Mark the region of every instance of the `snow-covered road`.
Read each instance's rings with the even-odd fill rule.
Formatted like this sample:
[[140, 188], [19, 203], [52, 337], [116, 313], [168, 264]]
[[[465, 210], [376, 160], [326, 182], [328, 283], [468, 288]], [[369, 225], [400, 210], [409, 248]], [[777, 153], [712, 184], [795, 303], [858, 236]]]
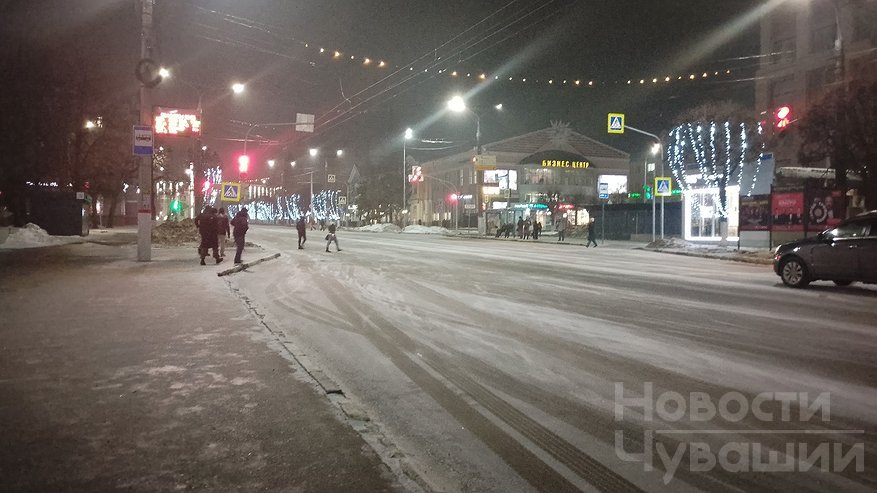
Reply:
[[[845, 289], [818, 282], [805, 291], [784, 288], [769, 267], [618, 248], [586, 248], [563, 245], [392, 234], [339, 232], [342, 253], [325, 254], [323, 236], [314, 231], [304, 251], [295, 250], [295, 229], [254, 225], [248, 238], [282, 257], [234, 276], [231, 282], [322, 371], [330, 375], [352, 399], [356, 399], [404, 455], [406, 462], [435, 488], [451, 491], [765, 491], [866, 491], [877, 487], [874, 462], [877, 420], [877, 289], [855, 285]], [[830, 472], [801, 472], [819, 443], [834, 446], [824, 465]], [[772, 461], [792, 466], [792, 472], [751, 472], [768, 463], [768, 451], [781, 451]], [[719, 411], [698, 421], [709, 406]], [[864, 457], [864, 471], [858, 471], [857, 454]]]

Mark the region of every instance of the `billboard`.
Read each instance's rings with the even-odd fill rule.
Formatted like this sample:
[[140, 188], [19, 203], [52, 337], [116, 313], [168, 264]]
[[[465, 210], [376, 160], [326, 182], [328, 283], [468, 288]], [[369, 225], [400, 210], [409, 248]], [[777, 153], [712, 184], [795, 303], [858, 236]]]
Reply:
[[803, 220], [804, 206], [804, 196], [803, 192], [794, 192], [790, 193], [773, 193], [771, 208], [772, 220], [772, 229], [775, 231], [785, 231], [804, 232]]
[[189, 110], [173, 108], [156, 107], [154, 113], [154, 130], [156, 135], [189, 137], [201, 135], [201, 114], [196, 110]]
[[771, 222], [770, 195], [755, 195], [753, 196], [741, 196], [739, 206], [739, 231], [766, 231], [770, 229]]
[[845, 197], [841, 190], [834, 190], [826, 188], [813, 186], [807, 186], [805, 189], [805, 203], [806, 207], [805, 212], [806, 225], [808, 231], [822, 231], [834, 227], [840, 223], [844, 215], [845, 208], [844, 199]]

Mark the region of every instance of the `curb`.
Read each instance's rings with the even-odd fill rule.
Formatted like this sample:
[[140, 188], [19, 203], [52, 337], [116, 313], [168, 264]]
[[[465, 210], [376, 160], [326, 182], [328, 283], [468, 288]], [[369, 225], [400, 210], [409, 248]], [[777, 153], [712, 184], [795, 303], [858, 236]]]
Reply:
[[691, 252], [648, 248], [644, 247], [640, 247], [639, 250], [692, 257], [722, 260], [761, 265], [771, 265], [774, 261], [768, 258], [768, 259], [753, 257], [753, 258], [725, 256], [714, 254], [699, 254]]
[[255, 261], [239, 264], [231, 268], [217, 273], [217, 276], [223, 276], [232, 274], [240, 271], [252, 266], [254, 266], [266, 261], [272, 260], [280, 257], [280, 252], [275, 254]]

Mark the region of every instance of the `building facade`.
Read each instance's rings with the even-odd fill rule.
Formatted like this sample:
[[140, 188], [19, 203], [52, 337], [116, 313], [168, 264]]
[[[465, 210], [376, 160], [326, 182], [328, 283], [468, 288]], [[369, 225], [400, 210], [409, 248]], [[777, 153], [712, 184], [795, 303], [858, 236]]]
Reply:
[[[488, 221], [482, 227], [491, 233], [499, 223], [511, 223], [522, 217], [541, 222], [546, 228], [554, 224], [550, 209], [562, 210], [574, 208], [572, 203], [598, 203], [598, 182], [610, 183], [610, 192], [626, 194], [630, 160], [629, 154], [573, 131], [567, 124], [555, 123], [550, 127], [500, 141], [483, 145], [481, 156], [472, 150], [421, 163], [422, 181], [413, 184], [409, 210], [409, 222], [427, 225], [434, 224], [475, 228], [481, 215]], [[570, 215], [569, 222], [576, 223], [578, 218]]]
[[785, 105], [790, 109], [789, 124], [781, 139], [777, 139], [771, 150], [775, 156], [777, 167], [820, 165], [820, 163], [799, 163], [798, 152], [800, 145], [795, 129], [795, 121], [805, 115], [808, 109], [827, 92], [855, 81], [877, 81], [877, 52], [874, 41], [877, 11], [872, 2], [856, 2], [845, 0], [807, 0], [785, 2], [762, 18], [760, 29], [761, 55], [756, 77], [756, 110], [764, 114], [767, 122], [774, 119], [774, 112]]

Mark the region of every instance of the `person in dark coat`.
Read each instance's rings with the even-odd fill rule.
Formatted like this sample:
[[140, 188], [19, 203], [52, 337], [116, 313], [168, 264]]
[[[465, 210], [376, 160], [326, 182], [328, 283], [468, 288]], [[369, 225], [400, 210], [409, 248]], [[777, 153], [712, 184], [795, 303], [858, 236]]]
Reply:
[[241, 257], [245, 243], [245, 236], [248, 229], [248, 210], [244, 207], [237, 213], [230, 223], [233, 228], [233, 235], [236, 246], [236, 254], [234, 260], [235, 264], [242, 264]]
[[541, 235], [542, 226], [541, 222], [536, 222], [534, 223], [533, 230], [533, 238], [534, 240], [538, 240], [540, 233]]
[[302, 249], [306, 241], [306, 237], [307, 225], [304, 216], [300, 216], [296, 223], [296, 227], [298, 236], [298, 249]]
[[216, 215], [218, 235], [217, 239], [219, 248], [219, 256], [224, 259], [224, 251], [226, 239], [230, 237], [230, 232], [229, 219], [226, 213], [225, 207], [221, 207], [218, 212], [217, 217]]
[[199, 231], [201, 238], [201, 242], [198, 249], [200, 258], [200, 265], [206, 265], [205, 259], [211, 247], [213, 250], [213, 255], [217, 264], [223, 261], [218, 251], [218, 232], [216, 211], [212, 206], [207, 206], [202, 213], [195, 218], [195, 224]]
[[593, 241], [594, 247], [598, 247], [595, 237], [595, 221], [590, 221], [588, 225], [587, 241], [586, 247], [590, 247], [590, 245]]
[[336, 225], [334, 222], [329, 224], [328, 229], [328, 233], [326, 237], [327, 243], [326, 248], [326, 252], [330, 252], [329, 248], [330, 244], [334, 241], [336, 247], [336, 251], [341, 251], [340, 247], [339, 247], [337, 238], [336, 234]]
[[521, 239], [523, 239], [524, 233], [524, 222], [523, 218], [519, 218], [517, 222], [517, 236]]

